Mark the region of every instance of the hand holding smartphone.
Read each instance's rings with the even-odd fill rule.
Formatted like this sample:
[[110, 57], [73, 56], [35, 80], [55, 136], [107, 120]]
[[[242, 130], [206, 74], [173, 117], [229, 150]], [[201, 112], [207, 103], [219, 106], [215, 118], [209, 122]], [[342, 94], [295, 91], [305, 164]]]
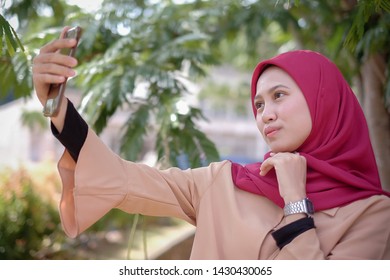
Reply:
[[[43, 111], [44, 116], [49, 117], [53, 117], [57, 115], [60, 107], [62, 98], [64, 94], [67, 80], [59, 85], [52, 84], [50, 87], [48, 98], [44, 106]], [[77, 44], [72, 48], [65, 48], [60, 51], [62, 54], [74, 57], [79, 39], [80, 39], [82, 30], [78, 25], [68, 30], [63, 38], [73, 38], [77, 40]]]

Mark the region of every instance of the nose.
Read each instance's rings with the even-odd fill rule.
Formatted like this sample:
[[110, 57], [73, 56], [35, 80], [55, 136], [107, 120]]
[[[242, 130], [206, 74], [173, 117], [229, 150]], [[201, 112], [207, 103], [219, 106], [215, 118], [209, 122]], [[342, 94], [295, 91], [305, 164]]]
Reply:
[[276, 120], [277, 116], [275, 110], [275, 108], [273, 108], [272, 104], [271, 104], [264, 105], [264, 108], [261, 114], [262, 121], [265, 123], [268, 123], [273, 121]]

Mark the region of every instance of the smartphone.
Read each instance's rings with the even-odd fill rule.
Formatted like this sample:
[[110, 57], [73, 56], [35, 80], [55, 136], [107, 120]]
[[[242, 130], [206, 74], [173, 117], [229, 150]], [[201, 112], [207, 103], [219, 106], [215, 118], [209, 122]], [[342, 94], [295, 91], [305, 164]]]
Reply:
[[[49, 117], [53, 117], [58, 114], [61, 103], [61, 101], [65, 91], [67, 79], [63, 83], [59, 84], [53, 84], [50, 86], [48, 98], [43, 109], [44, 116]], [[60, 51], [62, 54], [74, 57], [78, 43], [80, 39], [82, 30], [80, 26], [76, 26], [68, 30], [65, 34], [64, 38], [73, 38], [77, 40], [77, 44], [72, 48], [64, 48]]]

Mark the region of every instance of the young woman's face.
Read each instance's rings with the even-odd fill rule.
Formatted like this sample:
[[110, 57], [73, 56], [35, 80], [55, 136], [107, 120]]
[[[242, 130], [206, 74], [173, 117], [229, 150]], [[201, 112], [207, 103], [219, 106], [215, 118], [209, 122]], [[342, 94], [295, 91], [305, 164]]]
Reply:
[[256, 95], [254, 99], [254, 103], [257, 110], [256, 122], [259, 129], [272, 152], [294, 152], [299, 148], [310, 134], [312, 127], [311, 115], [305, 98], [301, 90], [292, 78], [283, 70], [275, 66], [271, 66], [264, 71], [259, 78], [257, 85]]

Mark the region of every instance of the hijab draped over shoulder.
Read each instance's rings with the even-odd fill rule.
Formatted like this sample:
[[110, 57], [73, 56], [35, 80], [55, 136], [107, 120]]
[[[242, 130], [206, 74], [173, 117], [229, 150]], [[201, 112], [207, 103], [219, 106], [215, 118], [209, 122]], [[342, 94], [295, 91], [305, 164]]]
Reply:
[[[266, 67], [273, 65], [279, 67], [288, 73], [296, 82], [305, 96], [310, 112], [312, 120], [312, 131], [304, 143], [296, 150], [307, 159], [307, 196], [312, 200], [316, 210], [323, 210], [347, 204], [360, 199], [380, 194], [390, 195], [382, 190], [377, 167], [369, 136], [367, 124], [361, 107], [355, 95], [335, 64], [321, 54], [312, 51], [300, 50], [285, 53], [259, 63], [253, 72], [251, 87], [251, 96], [253, 111], [256, 117], [257, 112], [253, 102], [256, 93], [257, 81]], [[259, 175], [260, 162], [243, 166], [233, 162], [232, 167], [232, 175], [235, 185], [239, 188], [268, 198], [281, 207], [285, 204], [279, 193], [276, 174], [273, 170], [263, 177]], [[269, 158], [269, 152], [263, 158]]]

